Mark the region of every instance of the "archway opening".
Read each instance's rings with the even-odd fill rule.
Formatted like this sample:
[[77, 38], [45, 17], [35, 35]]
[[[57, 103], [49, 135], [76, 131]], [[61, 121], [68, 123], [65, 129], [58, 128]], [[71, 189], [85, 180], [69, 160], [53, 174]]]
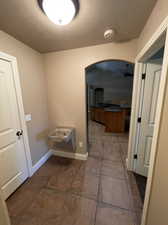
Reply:
[[[101, 161], [100, 175], [103, 179], [113, 183], [115, 178], [116, 183], [122, 180], [125, 185], [126, 181], [123, 168], [125, 168], [128, 148], [128, 143], [130, 122], [131, 114], [132, 96], [134, 72], [134, 64], [132, 63], [120, 60], [106, 60], [108, 61], [99, 62], [91, 65], [86, 68], [86, 96], [87, 118], [87, 129], [88, 151], [89, 157], [97, 160], [93, 161], [98, 164]], [[138, 184], [136, 187], [137, 193], [141, 192], [142, 201], [139, 196], [138, 204], [142, 204], [145, 192], [145, 181], [141, 176], [132, 175], [132, 180], [135, 184], [139, 182], [142, 189], [138, 190]], [[104, 191], [107, 185], [103, 184]], [[111, 203], [109, 199], [109, 203]]]
[[[98, 62], [87, 67], [86, 70], [86, 96], [87, 118], [88, 143], [93, 137], [92, 127], [94, 123], [96, 126], [101, 125], [105, 135], [110, 135], [112, 136], [122, 134], [123, 136], [126, 135], [128, 136], [130, 120], [131, 108], [132, 94], [133, 82], [134, 68], [134, 64], [126, 61], [118, 60], [105, 60], [107, 61]], [[95, 139], [97, 134], [95, 133]]]

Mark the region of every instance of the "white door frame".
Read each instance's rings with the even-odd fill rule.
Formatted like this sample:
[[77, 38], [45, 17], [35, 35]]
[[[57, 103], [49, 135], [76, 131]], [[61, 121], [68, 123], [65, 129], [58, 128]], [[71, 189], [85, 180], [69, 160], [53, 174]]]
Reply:
[[11, 65], [13, 74], [13, 78], [15, 87], [16, 94], [18, 107], [19, 113], [19, 115], [21, 127], [20, 127], [23, 131], [23, 140], [26, 157], [27, 166], [29, 175], [30, 178], [32, 175], [32, 162], [30, 150], [28, 138], [27, 128], [26, 126], [24, 109], [23, 104], [21, 88], [20, 83], [18, 68], [17, 63], [17, 59], [14, 57], [5, 53], [1, 52], [0, 53], [0, 59], [2, 59], [8, 61]]
[[143, 210], [142, 221], [141, 225], [146, 225], [148, 209], [150, 197], [152, 185], [154, 166], [155, 166], [156, 154], [159, 133], [160, 127], [160, 123], [162, 112], [164, 100], [165, 88], [167, 79], [168, 67], [168, 31], [167, 33], [168, 27], [168, 16], [162, 23], [149, 41], [138, 55], [136, 58], [135, 65], [134, 85], [133, 90], [132, 111], [131, 118], [130, 133], [129, 138], [128, 153], [127, 164], [128, 170], [133, 171], [134, 165], [134, 161], [133, 157], [136, 144], [137, 119], [138, 117], [139, 100], [141, 80], [141, 76], [143, 69], [144, 62], [160, 49], [164, 41], [165, 50], [164, 52], [162, 68], [158, 101], [156, 112], [156, 122], [152, 142], [150, 161], [147, 183], [145, 198]]

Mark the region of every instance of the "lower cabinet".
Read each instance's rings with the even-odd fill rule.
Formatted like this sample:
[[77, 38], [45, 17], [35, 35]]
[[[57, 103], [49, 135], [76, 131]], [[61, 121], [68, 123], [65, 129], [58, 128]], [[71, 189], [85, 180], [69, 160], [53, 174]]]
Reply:
[[104, 108], [91, 108], [91, 120], [101, 123], [105, 125], [105, 132], [121, 133], [125, 132], [125, 128], [126, 120], [127, 110], [124, 109], [117, 112], [109, 111], [104, 111]]
[[104, 116], [104, 109], [102, 108], [91, 108], [91, 120], [99, 122], [104, 124], [105, 121]]

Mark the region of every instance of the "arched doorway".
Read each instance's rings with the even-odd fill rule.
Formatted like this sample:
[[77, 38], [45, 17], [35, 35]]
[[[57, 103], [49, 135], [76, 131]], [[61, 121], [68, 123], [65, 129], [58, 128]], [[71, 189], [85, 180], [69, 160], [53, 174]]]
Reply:
[[[106, 193], [110, 189], [110, 195], [106, 198], [106, 194], [102, 197], [106, 203], [119, 206], [125, 209], [129, 208], [128, 204], [134, 204], [134, 200], [128, 194], [127, 186], [132, 182], [135, 183], [135, 188], [138, 197], [136, 201], [140, 206], [142, 203], [141, 196], [144, 197], [145, 190], [145, 185], [144, 187], [142, 177], [131, 175], [131, 182], [127, 180], [125, 174], [127, 173], [125, 168], [128, 148], [129, 127], [131, 114], [132, 95], [134, 71], [134, 64], [132, 63], [120, 60], [107, 60], [105, 61], [96, 63], [91, 65], [86, 68], [86, 92], [87, 120], [88, 153], [90, 158], [94, 158], [94, 164], [97, 164], [96, 168], [98, 167], [99, 161], [101, 162], [100, 171], [102, 193]], [[120, 192], [125, 193], [126, 202], [114, 201], [115, 196], [118, 195], [118, 191], [112, 191], [113, 185], [117, 188], [114, 190], [124, 189]], [[140, 191], [144, 193], [139, 194], [138, 185], [136, 185], [138, 182], [142, 182]], [[137, 214], [138, 218], [142, 215], [137, 213]], [[132, 196], [133, 191], [130, 186]]]
[[[87, 112], [87, 116], [88, 144], [89, 142], [89, 125], [91, 121], [104, 125], [104, 129], [105, 133], [115, 134], [118, 133], [124, 133], [129, 131], [129, 126], [131, 106], [132, 94], [133, 80], [134, 68], [134, 64], [126, 61], [120, 60], [105, 60], [91, 65], [86, 68], [86, 90], [87, 96], [86, 100]], [[114, 124], [112, 120], [116, 120]], [[119, 121], [116, 121], [117, 117]]]

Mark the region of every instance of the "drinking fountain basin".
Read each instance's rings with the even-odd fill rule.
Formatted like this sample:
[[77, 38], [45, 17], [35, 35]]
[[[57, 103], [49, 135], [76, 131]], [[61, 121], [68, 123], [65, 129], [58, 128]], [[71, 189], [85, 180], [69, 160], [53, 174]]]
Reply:
[[68, 142], [72, 139], [73, 139], [75, 134], [74, 133], [75, 129], [73, 128], [57, 127], [57, 128], [53, 130], [53, 131], [49, 133], [48, 137], [51, 141], [56, 142]]

